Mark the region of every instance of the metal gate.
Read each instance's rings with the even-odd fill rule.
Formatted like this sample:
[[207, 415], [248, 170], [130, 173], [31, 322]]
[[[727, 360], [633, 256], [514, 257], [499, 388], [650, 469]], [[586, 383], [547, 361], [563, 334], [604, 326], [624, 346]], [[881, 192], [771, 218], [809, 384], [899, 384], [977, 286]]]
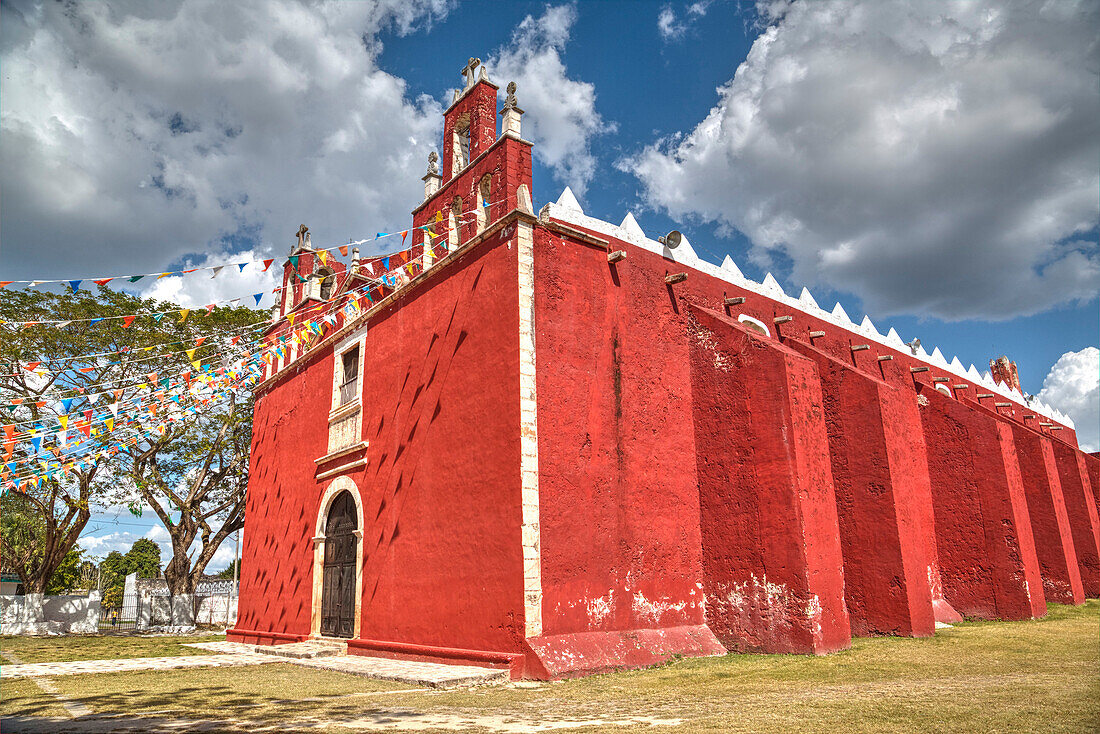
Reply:
[[118, 606], [101, 605], [100, 610], [99, 631], [103, 633], [115, 631], [128, 631], [136, 629], [142, 602], [140, 596], [135, 596], [130, 601]]

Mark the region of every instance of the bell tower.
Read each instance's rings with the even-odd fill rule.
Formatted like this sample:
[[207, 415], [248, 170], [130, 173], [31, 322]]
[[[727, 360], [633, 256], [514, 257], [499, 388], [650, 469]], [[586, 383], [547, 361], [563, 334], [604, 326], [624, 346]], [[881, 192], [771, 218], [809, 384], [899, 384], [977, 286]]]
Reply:
[[496, 140], [496, 102], [498, 87], [490, 81], [485, 68], [477, 58], [471, 58], [462, 70], [464, 88], [455, 91], [451, 105], [445, 114], [443, 148], [443, 183], [448, 182], [463, 170]]

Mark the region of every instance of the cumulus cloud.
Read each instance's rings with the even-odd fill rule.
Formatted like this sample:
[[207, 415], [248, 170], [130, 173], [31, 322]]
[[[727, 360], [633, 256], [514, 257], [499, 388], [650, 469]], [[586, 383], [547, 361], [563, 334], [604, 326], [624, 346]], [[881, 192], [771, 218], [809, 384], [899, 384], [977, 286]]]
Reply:
[[718, 103], [692, 131], [667, 138], [618, 163], [641, 180], [645, 202], [674, 216], [742, 230], [753, 242], [752, 260], [767, 267], [775, 255], [792, 263], [794, 282], [822, 284], [859, 295], [871, 313], [923, 313], [949, 320], [975, 317], [1001, 319], [1038, 312], [1058, 304], [1095, 298], [1100, 279], [1100, 257], [1096, 241], [1085, 236], [1097, 225], [1100, 190], [1100, 97], [1098, 91], [1100, 5], [1088, 2], [857, 2], [836, 0], [816, 2], [767, 2], [757, 8], [768, 25], [730, 81], [719, 89]]
[[595, 136], [614, 131], [615, 125], [604, 120], [596, 110], [596, 92], [593, 84], [568, 78], [562, 54], [577, 16], [573, 5], [549, 6], [540, 17], [527, 16], [516, 29], [510, 42], [486, 62], [498, 82], [516, 81], [519, 106], [526, 111], [523, 121], [523, 136], [535, 143], [534, 156], [551, 169], [556, 178], [571, 187], [581, 197], [595, 173], [597, 163], [589, 145]]
[[300, 3], [289, 0], [247, 0], [229, 3], [177, 0], [158, 3], [6, 3], [0, 47], [3, 145], [0, 158], [8, 182], [0, 206], [4, 227], [3, 269], [7, 278], [150, 272], [191, 253], [219, 248], [226, 238], [285, 252], [300, 221], [312, 225], [315, 242], [341, 242], [404, 225], [423, 191], [419, 179], [427, 152], [436, 144], [441, 120], [438, 101], [408, 98], [404, 81], [377, 68], [378, 32], [391, 27], [403, 33], [447, 12], [447, 0], [374, 0], [352, 3]]
[[1100, 349], [1092, 346], [1079, 351], [1064, 353], [1050, 370], [1037, 397], [1044, 402], [1070, 416], [1074, 420], [1079, 445], [1084, 451], [1094, 452], [1100, 449]]
[[[225, 265], [214, 278], [211, 271], [202, 271], [182, 276], [173, 276], [156, 280], [141, 293], [143, 297], [167, 301], [191, 308], [215, 303], [224, 305], [226, 301], [242, 298], [241, 305], [251, 308], [272, 307], [278, 296], [271, 291], [281, 285], [282, 270], [278, 258], [265, 273], [261, 260], [276, 257], [269, 249], [253, 249], [230, 256], [227, 252], [186, 259], [182, 267], [186, 269]], [[263, 293], [259, 307], [251, 294]], [[253, 261], [242, 269], [237, 264]]]

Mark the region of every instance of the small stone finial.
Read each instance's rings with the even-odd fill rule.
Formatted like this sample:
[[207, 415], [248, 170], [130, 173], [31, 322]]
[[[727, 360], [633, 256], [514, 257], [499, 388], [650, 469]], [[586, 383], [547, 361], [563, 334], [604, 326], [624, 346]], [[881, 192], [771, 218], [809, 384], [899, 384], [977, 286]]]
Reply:
[[501, 135], [511, 134], [518, 139], [521, 135], [521, 117], [524, 112], [518, 105], [515, 95], [517, 87], [514, 81], [510, 81], [506, 87], [507, 94], [502, 108], [500, 114], [503, 118], [502, 122]]
[[427, 173], [430, 175], [438, 175], [438, 163], [439, 157], [437, 151], [430, 151], [428, 158], [428, 164]]
[[503, 108], [508, 109], [517, 107], [517, 101], [515, 94], [517, 87], [516, 83], [514, 81], [510, 81], [506, 87], [506, 97]]

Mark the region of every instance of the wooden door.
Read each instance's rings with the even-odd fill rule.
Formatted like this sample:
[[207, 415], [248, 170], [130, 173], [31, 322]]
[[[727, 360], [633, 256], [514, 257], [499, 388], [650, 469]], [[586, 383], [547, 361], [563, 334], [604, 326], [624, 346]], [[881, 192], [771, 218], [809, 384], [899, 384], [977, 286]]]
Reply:
[[326, 526], [322, 598], [321, 635], [349, 638], [354, 635], [355, 595], [357, 556], [357, 538], [354, 533], [358, 528], [356, 506], [350, 492], [344, 491], [336, 497], [330, 508]]

